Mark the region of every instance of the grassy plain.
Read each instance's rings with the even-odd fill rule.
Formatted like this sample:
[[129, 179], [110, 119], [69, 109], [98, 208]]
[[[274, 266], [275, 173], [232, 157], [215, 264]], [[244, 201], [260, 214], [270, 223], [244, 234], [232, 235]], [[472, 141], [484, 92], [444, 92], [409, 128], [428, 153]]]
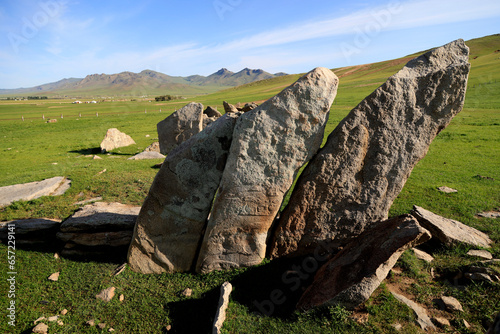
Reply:
[[[234, 287], [223, 333], [397, 333], [392, 325], [400, 323], [404, 333], [420, 333], [412, 312], [394, 299], [388, 291], [389, 284], [399, 286], [408, 295], [431, 310], [433, 315], [449, 317], [452, 325], [441, 332], [483, 333], [487, 320], [500, 310], [500, 283], [475, 282], [458, 289], [452, 284], [454, 275], [478, 260], [465, 255], [469, 248], [461, 245], [451, 249], [437, 246], [432, 249], [436, 259], [432, 264], [423, 264], [408, 250], [397, 264], [403, 273], [391, 275], [364, 306], [353, 313], [338, 307], [331, 307], [303, 314], [293, 312], [293, 307], [311, 275], [303, 279], [299, 291], [293, 291], [282, 281], [282, 275], [302, 261], [266, 261], [258, 267], [204, 275], [184, 274], [140, 275], [129, 270], [114, 278], [111, 274], [118, 263], [53, 259], [54, 246], [43, 250], [18, 249], [16, 253], [17, 323], [15, 328], [9, 327], [5, 316], [8, 299], [6, 293], [7, 246], [0, 244], [0, 266], [3, 275], [0, 284], [0, 331], [8, 333], [29, 333], [36, 318], [58, 314], [64, 308], [70, 312], [61, 318], [64, 327], [51, 322], [48, 333], [100, 333], [114, 327], [116, 333], [165, 333], [170, 324], [170, 333], [208, 333], [214, 316], [221, 283], [229, 279]], [[44, 217], [65, 219], [77, 209], [73, 202], [101, 195], [105, 201], [141, 205], [157, 170], [151, 167], [156, 161], [127, 161], [128, 157], [142, 150], [156, 139], [156, 124], [192, 99], [158, 103], [140, 99], [136, 101], [104, 101], [97, 104], [71, 104], [72, 100], [23, 101], [0, 101], [0, 186], [35, 181], [63, 174], [72, 180], [72, 187], [65, 195], [18, 202], [0, 210], [0, 220]], [[472, 66], [464, 109], [433, 142], [427, 155], [416, 167], [390, 211], [391, 216], [409, 212], [413, 205], [418, 205], [449, 218], [453, 218], [489, 234], [495, 243], [491, 251], [496, 258], [500, 258], [500, 227], [497, 220], [476, 217], [479, 212], [500, 209], [500, 52], [500, 36], [491, 36], [469, 42]], [[325, 132], [325, 138], [352, 108], [404, 65], [410, 57], [380, 63], [334, 69], [341, 82]], [[222, 109], [222, 100], [235, 104], [268, 99], [296, 80], [300, 75], [291, 75], [245, 85], [191, 100]], [[98, 147], [107, 129], [114, 127], [132, 136], [137, 144], [112, 151], [110, 155], [99, 154]], [[459, 299], [464, 307], [464, 313], [451, 314], [438, 310], [432, 300], [448, 294]], [[121, 303], [115, 298], [108, 304], [96, 300], [95, 295], [102, 289], [115, 285], [117, 294], [124, 294], [125, 300]], [[283, 291], [286, 301], [270, 309], [266, 303], [275, 290]], [[91, 319], [107, 324], [105, 330], [86, 326], [85, 322]], [[459, 193], [445, 194], [436, 190], [444, 185], [457, 189]], [[49, 282], [46, 277], [57, 271], [62, 272], [58, 282]], [[194, 294], [188, 298], [180, 294], [186, 288], [191, 288]], [[352, 316], [365, 317], [366, 321], [355, 321]], [[48, 118], [57, 119], [57, 123], [45, 123]], [[468, 330], [462, 320], [473, 326]], [[91, 159], [95, 154], [103, 160]], [[431, 278], [431, 268], [437, 275]]]

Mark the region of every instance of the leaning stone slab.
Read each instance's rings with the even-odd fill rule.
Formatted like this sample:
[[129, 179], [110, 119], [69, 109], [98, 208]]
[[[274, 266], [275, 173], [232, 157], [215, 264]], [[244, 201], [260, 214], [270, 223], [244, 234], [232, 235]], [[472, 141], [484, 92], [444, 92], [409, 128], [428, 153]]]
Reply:
[[24, 200], [22, 201], [27, 201], [39, 198], [43, 196], [55, 196], [62, 195], [70, 187], [71, 181], [61, 176], [55, 177], [41, 181], [15, 185], [0, 187], [0, 207], [8, 206], [15, 201]]
[[446, 127], [463, 106], [470, 66], [468, 59], [469, 50], [462, 40], [457, 40], [414, 59], [356, 106], [329, 136], [327, 142], [304, 170], [296, 184], [288, 205], [282, 213], [270, 245], [271, 258], [308, 254], [312, 254], [320, 243], [328, 243], [331, 248], [341, 247], [360, 234], [371, 223], [387, 219], [389, 208], [402, 189], [413, 168], [426, 154], [430, 144], [437, 134]]
[[64, 233], [83, 232], [87, 233], [109, 231], [133, 230], [136, 220], [140, 210], [140, 206], [135, 206], [116, 203], [97, 202], [85, 206], [77, 211], [69, 218], [61, 224], [60, 231]]
[[135, 144], [135, 141], [128, 135], [122, 132], [115, 128], [108, 129], [104, 139], [100, 144], [101, 152], [108, 152], [116, 148], [124, 147]]
[[135, 228], [134, 237], [129, 249], [128, 260], [131, 269], [143, 273], [153, 273], [187, 271], [192, 269], [215, 194], [219, 185], [226, 162], [235, 126], [239, 113], [233, 113], [222, 116], [208, 128], [192, 137], [169, 153], [155, 178], [140, 212]]
[[393, 291], [390, 293], [399, 301], [403, 303], [409, 307], [413, 310], [417, 317], [417, 322], [422, 329], [426, 331], [429, 330], [436, 330], [436, 328], [429, 317], [426, 310], [421, 306], [408, 298]]
[[409, 215], [404, 215], [378, 223], [357, 238], [319, 269], [311, 286], [304, 292], [297, 305], [298, 310], [306, 310], [325, 305], [339, 305], [352, 310], [366, 301], [385, 278], [405, 250], [431, 239], [430, 233], [419, 225], [415, 218]]
[[151, 151], [147, 151], [149, 152], [142, 152], [135, 155], [127, 159], [128, 160], [139, 160], [158, 159], [165, 159], [165, 155], [161, 154], [162, 153]]
[[176, 111], [165, 119], [157, 124], [157, 130], [159, 139], [160, 153], [167, 154], [173, 149], [186, 140], [203, 130], [203, 104], [192, 102]]
[[258, 107], [240, 116], [235, 128], [228, 161], [214, 205], [202, 245], [196, 270], [205, 273], [210, 271], [259, 264], [265, 256], [268, 231], [279, 209], [286, 193], [291, 186], [300, 167], [314, 155], [322, 142], [323, 135], [330, 108], [337, 91], [338, 79], [331, 71], [325, 68], [317, 68], [301, 77], [298, 81]]
[[458, 243], [464, 243], [475, 246], [489, 248], [492, 241], [486, 234], [464, 224], [455, 220], [442, 217], [418, 206], [414, 206], [411, 214], [416, 217], [421, 225], [430, 231], [432, 235], [448, 246]]

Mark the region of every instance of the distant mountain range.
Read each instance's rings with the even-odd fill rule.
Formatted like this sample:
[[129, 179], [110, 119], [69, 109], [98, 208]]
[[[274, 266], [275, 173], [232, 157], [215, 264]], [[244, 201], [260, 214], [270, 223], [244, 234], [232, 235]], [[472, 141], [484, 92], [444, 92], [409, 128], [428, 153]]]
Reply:
[[70, 78], [29, 88], [7, 89], [0, 89], [0, 95], [11, 96], [42, 95], [53, 96], [106, 96], [110, 95], [119, 96], [137, 96], [162, 94], [181, 95], [191, 95], [207, 93], [256, 81], [287, 75], [286, 73], [271, 74], [260, 69], [252, 69], [246, 68], [236, 73], [223, 68], [208, 76], [194, 75], [186, 77], [172, 76], [150, 70], [145, 70], [139, 73], [123, 72], [116, 74], [95, 74], [89, 75], [84, 78]]

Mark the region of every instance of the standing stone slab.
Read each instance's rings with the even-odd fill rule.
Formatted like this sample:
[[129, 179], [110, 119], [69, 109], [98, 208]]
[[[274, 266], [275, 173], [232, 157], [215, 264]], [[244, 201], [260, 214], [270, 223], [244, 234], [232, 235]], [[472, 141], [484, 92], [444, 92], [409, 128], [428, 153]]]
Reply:
[[200, 103], [191, 102], [182, 108], [176, 111], [165, 119], [157, 124], [157, 130], [159, 139], [160, 153], [167, 154], [173, 149], [194, 135], [202, 131], [203, 129], [203, 105]]
[[291, 186], [300, 167], [311, 158], [321, 144], [330, 107], [336, 94], [338, 79], [331, 71], [325, 68], [316, 68], [277, 95], [260, 106], [242, 115], [238, 120], [234, 133], [228, 161], [202, 245], [196, 271], [203, 272], [243, 266], [250, 266], [260, 263], [265, 255], [268, 231], [282, 203], [284, 196]]
[[176, 148], [169, 154], [155, 178], [140, 212], [136, 225], [132, 242], [129, 249], [128, 261], [132, 270], [144, 273], [153, 273], [187, 271], [192, 268], [213, 199], [220, 182], [231, 143], [233, 130], [239, 113], [232, 113], [221, 117], [208, 128], [194, 136]]
[[489, 248], [492, 242], [492, 241], [486, 234], [455, 220], [445, 218], [435, 214], [432, 212], [417, 206], [413, 206], [412, 214], [417, 218], [421, 225], [430, 231], [432, 235], [448, 246], [451, 246], [457, 243], [464, 243], [475, 246]]
[[409, 215], [404, 215], [381, 222], [361, 235], [355, 240], [349, 244], [333, 258], [320, 268], [316, 274], [313, 283], [303, 294], [297, 305], [298, 310], [306, 310], [325, 305], [340, 305], [352, 310], [366, 301], [385, 278], [403, 252], [408, 248], [413, 247], [430, 239], [430, 233], [419, 225], [415, 218]]
[[108, 152], [116, 148], [124, 147], [135, 144], [135, 141], [128, 135], [122, 132], [115, 128], [108, 129], [104, 139], [101, 143], [100, 146], [102, 152]]
[[287, 255], [292, 256], [312, 253], [320, 243], [325, 242], [332, 248], [341, 247], [357, 236], [371, 223], [386, 219], [391, 205], [400, 192], [415, 165], [425, 156], [434, 137], [447, 126], [453, 117], [462, 109], [470, 65], [468, 61], [468, 48], [461, 39], [426, 53], [413, 60], [355, 107], [330, 135], [325, 145], [311, 161], [305, 169], [297, 183], [288, 205], [282, 214], [270, 245], [270, 255], [274, 258]]

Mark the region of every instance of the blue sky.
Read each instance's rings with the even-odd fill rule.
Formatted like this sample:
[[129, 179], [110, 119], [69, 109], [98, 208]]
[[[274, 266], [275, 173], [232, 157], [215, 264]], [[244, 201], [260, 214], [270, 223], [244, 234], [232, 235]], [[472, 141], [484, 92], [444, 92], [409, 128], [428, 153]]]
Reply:
[[71, 77], [82, 78], [89, 74], [100, 73], [110, 74], [125, 71], [139, 72], [145, 69], [150, 69], [171, 75], [186, 76], [195, 74], [208, 75], [223, 67], [236, 72], [246, 67], [263, 69], [269, 72], [302, 73], [318, 66], [333, 68], [392, 59], [445, 44], [458, 38], [469, 39], [500, 33], [500, 0], [364, 0], [337, 1], [327, 0], [195, 0], [98, 1], [90, 0], [1, 0], [0, 5], [0, 88], [29, 87]]

